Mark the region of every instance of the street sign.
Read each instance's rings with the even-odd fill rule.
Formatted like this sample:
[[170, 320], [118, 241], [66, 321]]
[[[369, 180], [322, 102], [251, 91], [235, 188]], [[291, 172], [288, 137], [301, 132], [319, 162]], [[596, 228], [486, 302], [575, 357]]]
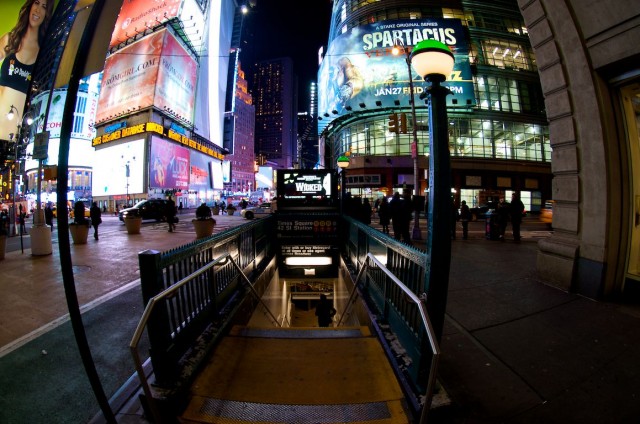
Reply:
[[33, 159], [44, 160], [48, 158], [48, 150], [49, 134], [49, 130], [44, 132], [38, 133], [35, 135], [34, 144], [33, 154], [32, 155]]

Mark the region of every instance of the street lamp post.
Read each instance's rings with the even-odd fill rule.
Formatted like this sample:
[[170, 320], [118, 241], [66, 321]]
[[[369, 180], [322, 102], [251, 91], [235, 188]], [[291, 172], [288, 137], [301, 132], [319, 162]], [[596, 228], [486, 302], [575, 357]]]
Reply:
[[[46, 158], [46, 149], [48, 146], [48, 132], [35, 134], [34, 147], [32, 158], [38, 160], [36, 196], [36, 209], [33, 216], [33, 225], [30, 231], [31, 245], [31, 255], [36, 256], [47, 255], [52, 254], [51, 229], [45, 224], [44, 213], [41, 202], [42, 160]], [[18, 134], [16, 148], [16, 153], [20, 144], [25, 142], [24, 138], [25, 123], [28, 128], [35, 122], [30, 108], [24, 114], [18, 126]], [[13, 119], [14, 111], [18, 111], [12, 105], [10, 111], [7, 115], [8, 119]], [[42, 115], [37, 117], [38, 125]], [[30, 136], [30, 132], [26, 135]], [[43, 151], [45, 155], [42, 156]]]
[[341, 214], [344, 214], [344, 201], [346, 189], [346, 169], [349, 167], [350, 163], [349, 157], [345, 155], [340, 155], [337, 160], [337, 165], [341, 170], [341, 184], [340, 197], [341, 195], [340, 202]]
[[449, 89], [441, 85], [453, 71], [454, 56], [445, 44], [434, 40], [424, 40], [416, 45], [410, 56], [412, 66], [430, 85], [427, 90], [429, 99], [428, 107], [429, 117], [429, 144], [430, 148], [429, 171], [429, 192], [427, 253], [430, 259], [430, 266], [427, 266], [426, 276], [427, 298], [427, 309], [435, 331], [437, 339], [441, 340], [445, 314], [451, 256], [451, 171], [448, 134], [446, 102], [446, 96], [450, 93]]
[[[407, 66], [409, 82], [410, 96], [409, 102], [411, 107], [412, 121], [412, 133], [413, 137], [411, 146], [411, 150], [413, 162], [414, 174], [414, 195], [419, 196], [419, 168], [417, 146], [418, 146], [417, 127], [417, 121], [414, 97], [414, 88], [411, 67], [411, 62], [409, 49], [400, 38], [397, 38], [395, 42], [396, 44], [393, 49], [393, 54], [397, 55], [400, 51], [404, 52]], [[422, 240], [422, 236], [419, 224], [419, 209], [415, 207], [414, 214], [414, 223], [412, 231], [412, 239], [417, 240]]]
[[[26, 111], [17, 123], [16, 126], [16, 134], [10, 134], [10, 141], [15, 142], [14, 151], [15, 156], [14, 161], [14, 172], [11, 177], [12, 190], [13, 206], [14, 210], [10, 218], [10, 222], [13, 221], [11, 236], [18, 232], [16, 217], [16, 198], [18, 195], [18, 189], [19, 180], [18, 175], [21, 171], [21, 157], [25, 147], [25, 126], [30, 127], [33, 123], [33, 119], [30, 112]], [[7, 117], [8, 120], [13, 120], [19, 112], [15, 106], [11, 104]], [[22, 231], [20, 231], [21, 239], [21, 245], [22, 243]]]

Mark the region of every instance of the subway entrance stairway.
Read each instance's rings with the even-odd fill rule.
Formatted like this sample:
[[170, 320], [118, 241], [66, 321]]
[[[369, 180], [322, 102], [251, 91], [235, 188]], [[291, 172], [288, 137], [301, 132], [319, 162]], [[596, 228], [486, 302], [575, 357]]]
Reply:
[[[141, 399], [147, 415], [159, 423], [244, 423], [397, 423], [426, 422], [416, 418], [431, 405], [437, 360], [439, 352], [424, 304], [385, 264], [405, 278], [414, 277], [412, 284], [419, 288], [424, 274], [424, 254], [390, 240], [380, 239], [378, 249], [390, 249], [384, 264], [369, 253], [354, 266], [348, 266], [356, 249], [340, 252], [336, 231], [323, 231], [325, 237], [314, 237], [315, 244], [299, 237], [284, 243], [275, 231], [293, 220], [300, 226], [321, 221], [337, 229], [338, 217], [330, 213], [288, 214], [263, 218], [171, 251], [144, 251], [139, 254], [141, 281], [145, 310], [130, 345], [142, 390]], [[314, 309], [322, 296], [331, 300], [335, 313], [330, 327], [318, 327]], [[145, 369], [138, 343], [148, 334], [151, 371]], [[340, 224], [348, 235], [348, 224], [369, 232], [353, 220]], [[392, 335], [397, 346], [393, 347], [385, 335]], [[292, 266], [286, 257], [296, 257]]]
[[404, 396], [378, 341], [371, 335], [366, 327], [318, 328], [293, 327], [284, 329], [243, 327], [237, 326], [222, 341], [192, 386], [188, 406], [180, 418], [181, 423], [353, 423], [359, 422], [380, 423], [410, 423], [403, 406]]

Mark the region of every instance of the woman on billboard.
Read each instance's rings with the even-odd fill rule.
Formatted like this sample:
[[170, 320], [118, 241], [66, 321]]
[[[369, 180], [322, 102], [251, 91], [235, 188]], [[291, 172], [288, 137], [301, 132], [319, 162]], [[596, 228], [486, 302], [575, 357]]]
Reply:
[[[31, 82], [31, 75], [54, 8], [54, 0], [27, 0], [19, 11], [18, 20], [14, 28], [0, 38], [0, 139], [10, 140], [9, 134], [16, 132], [19, 121], [23, 115], [23, 110], [28, 89]], [[9, 120], [6, 116], [10, 110], [13, 105], [15, 116], [14, 120]]]

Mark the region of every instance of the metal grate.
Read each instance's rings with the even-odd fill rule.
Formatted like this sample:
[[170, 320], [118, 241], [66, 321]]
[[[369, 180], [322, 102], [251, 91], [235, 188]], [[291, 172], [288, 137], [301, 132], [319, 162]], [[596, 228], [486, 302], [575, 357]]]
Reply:
[[277, 329], [244, 328], [238, 332], [237, 336], [254, 337], [260, 337], [284, 339], [293, 338], [297, 339], [304, 338], [310, 339], [323, 338], [347, 338], [364, 337], [360, 329], [351, 328], [347, 329], [328, 329], [308, 330], [310, 329], [298, 330], [289, 328], [283, 329]]
[[292, 405], [266, 404], [232, 401], [208, 398], [204, 401], [199, 413], [206, 416], [238, 420], [245, 422], [273, 422], [297, 424], [360, 422], [387, 419], [391, 419], [391, 414], [385, 402], [377, 402], [357, 404], [329, 405]]

